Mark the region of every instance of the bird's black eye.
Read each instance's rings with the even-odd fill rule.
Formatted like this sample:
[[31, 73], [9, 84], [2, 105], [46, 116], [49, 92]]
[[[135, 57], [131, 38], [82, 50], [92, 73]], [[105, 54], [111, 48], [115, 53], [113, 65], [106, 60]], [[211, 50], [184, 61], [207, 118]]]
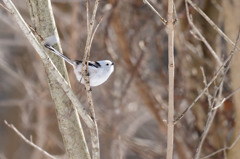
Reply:
[[105, 64], [108, 66], [109, 64], [110, 63]]

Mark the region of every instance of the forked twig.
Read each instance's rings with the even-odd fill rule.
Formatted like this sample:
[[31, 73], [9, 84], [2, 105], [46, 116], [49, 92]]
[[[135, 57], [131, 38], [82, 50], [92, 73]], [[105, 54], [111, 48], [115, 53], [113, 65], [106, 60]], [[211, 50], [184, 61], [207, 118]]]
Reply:
[[35, 144], [31, 141], [29, 140], [20, 132], [18, 130], [13, 124], [9, 124], [5, 119], [4, 122], [4, 123], [16, 133], [19, 137], [23, 139], [23, 141], [27, 143], [29, 145], [38, 150], [43, 154], [48, 157], [52, 159], [56, 159], [56, 157], [55, 157], [44, 150]]
[[213, 109], [217, 109], [222, 106], [223, 103], [230, 98], [237, 92], [240, 90], [240, 87], [236, 89], [231, 93], [227, 96], [223, 98], [223, 99], [218, 105], [213, 108]]
[[189, 8], [187, 2], [187, 0], [185, 0], [185, 3], [187, 18], [190, 25], [193, 28], [194, 34], [195, 32], [198, 36], [199, 40], [201, 40], [203, 42], [210, 52], [215, 59], [219, 66], [223, 65], [222, 64], [222, 62], [216, 53], [211, 46], [207, 41], [204, 36], [203, 36], [199, 30], [195, 25], [193, 22], [192, 17], [189, 12]]
[[[200, 67], [200, 68], [202, 72], [203, 78], [203, 82], [205, 86], [206, 88], [207, 86], [207, 80], [204, 69], [202, 68], [204, 67]], [[211, 104], [211, 95], [209, 94], [209, 90], [207, 89], [206, 91], [208, 99], [208, 103], [210, 107]]]
[[240, 32], [239, 31], [237, 39], [235, 43], [235, 45], [233, 49], [230, 54], [220, 67], [213, 78], [210, 81], [207, 85], [202, 91], [194, 100], [181, 114], [181, 115], [178, 116], [174, 121], [175, 123], [183, 118], [183, 117], [196, 103], [206, 91], [210, 86], [216, 79], [221, 72], [222, 68], [223, 70], [224, 68], [232, 58], [236, 51], [238, 42], [239, 42], [239, 36]]
[[90, 53], [92, 43], [97, 30], [99, 26], [103, 19], [103, 16], [97, 24], [93, 32], [91, 39], [89, 51]]
[[[230, 67], [230, 66], [232, 59], [233, 56], [232, 55], [229, 61], [229, 62], [224, 70], [222, 70], [223, 76], [222, 74], [222, 78], [218, 86], [218, 87], [215, 88], [213, 97], [212, 102], [210, 102], [208, 115], [207, 119], [203, 132], [201, 136], [201, 140], [200, 141], [194, 157], [194, 159], [199, 159], [201, 152], [202, 147], [209, 131], [216, 114], [217, 110], [212, 108], [215, 106], [213, 105], [217, 105], [219, 102], [222, 95], [223, 83], [227, 73]], [[238, 43], [239, 37], [239, 33], [236, 42], [236, 46]], [[214, 99], [217, 98], [217, 100]]]
[[208, 155], [201, 158], [199, 159], [205, 159], [213, 156], [220, 152], [232, 149], [236, 144], [239, 140], [240, 138], [240, 133], [233, 143], [229, 146], [224, 147]]

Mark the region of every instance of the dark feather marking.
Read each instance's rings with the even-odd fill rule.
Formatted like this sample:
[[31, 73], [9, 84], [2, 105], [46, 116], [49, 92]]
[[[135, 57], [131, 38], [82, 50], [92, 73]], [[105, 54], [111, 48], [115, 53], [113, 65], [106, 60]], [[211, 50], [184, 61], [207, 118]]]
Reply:
[[[96, 65], [94, 63], [88, 62], [88, 65], [96, 68], [101, 67], [101, 66], [98, 62], [96, 63], [95, 61]], [[80, 60], [76, 60], [76, 64], [78, 65], [82, 63], [82, 61]], [[87, 64], [87, 62], [84, 63]], [[97, 63], [98, 63], [98, 64], [97, 65]]]
[[91, 62], [88, 63], [90, 67], [91, 66], [98, 68], [100, 66], [93, 64], [95, 63], [89, 63]]
[[54, 51], [49, 44], [45, 44], [44, 46], [49, 49], [49, 50]]
[[95, 64], [100, 67], [101, 67], [101, 64], [99, 62], [95, 61]]
[[81, 64], [83, 62], [81, 60], [77, 60], [75, 61], [77, 65]]

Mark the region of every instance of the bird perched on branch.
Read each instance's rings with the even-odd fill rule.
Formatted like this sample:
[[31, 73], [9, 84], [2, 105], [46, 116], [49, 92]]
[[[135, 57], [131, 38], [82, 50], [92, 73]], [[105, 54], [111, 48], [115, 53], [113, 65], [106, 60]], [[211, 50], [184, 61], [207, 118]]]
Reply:
[[[104, 83], [110, 76], [114, 70], [114, 63], [109, 60], [103, 60], [99, 61], [90, 61], [86, 62], [86, 66], [88, 63], [88, 73], [90, 85], [92, 87], [98, 86]], [[82, 61], [80, 60], [72, 60], [67, 57], [53, 48], [53, 45], [57, 43], [58, 41], [56, 37], [57, 36], [50, 36], [43, 41], [44, 46], [50, 50], [54, 53], [62, 58], [71, 65], [73, 66], [75, 75], [76, 75], [77, 80], [83, 84], [85, 83], [85, 82], [82, 75]]]

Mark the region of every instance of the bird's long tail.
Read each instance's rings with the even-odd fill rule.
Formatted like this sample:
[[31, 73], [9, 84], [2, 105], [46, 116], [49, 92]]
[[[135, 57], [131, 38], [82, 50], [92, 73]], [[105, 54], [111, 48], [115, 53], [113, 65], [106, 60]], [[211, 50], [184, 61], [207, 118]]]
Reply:
[[44, 46], [50, 50], [57, 55], [61, 57], [67, 62], [73, 66], [75, 65], [75, 62], [74, 62], [70, 59], [58, 51], [54, 48], [51, 46], [57, 43], [58, 41], [56, 37], [57, 36], [52, 36], [47, 38], [46, 38], [44, 42], [43, 41]]

